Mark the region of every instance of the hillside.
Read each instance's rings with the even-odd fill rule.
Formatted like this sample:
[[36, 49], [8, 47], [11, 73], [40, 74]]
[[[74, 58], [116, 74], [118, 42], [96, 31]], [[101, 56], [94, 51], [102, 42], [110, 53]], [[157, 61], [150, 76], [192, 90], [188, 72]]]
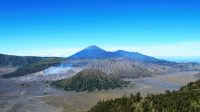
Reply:
[[25, 56], [18, 56], [10, 55], [0, 54], [0, 67], [8, 66], [15, 67], [19, 67], [25, 65], [34, 63], [40, 61], [44, 59], [43, 57], [39, 57]]
[[118, 77], [125, 78], [129, 77], [130, 78], [143, 77], [147, 77], [153, 75], [153, 72], [152, 72], [145, 67], [141, 65], [137, 64], [132, 61], [124, 59], [118, 59], [114, 60], [98, 60], [91, 62], [85, 66], [87, 67], [85, 68], [97, 69], [102, 71], [108, 74], [112, 74]]
[[101, 101], [99, 102], [90, 110], [87, 112], [199, 112], [200, 110], [200, 80], [197, 80], [199, 81], [189, 83], [188, 85], [183, 87], [178, 91], [174, 91], [172, 92], [168, 91], [167, 90], [165, 94], [158, 94], [156, 95], [150, 94], [143, 98], [140, 96], [140, 92], [135, 95], [125, 96], [121, 98], [114, 99], [105, 101]]
[[59, 65], [62, 61], [66, 60], [63, 58], [46, 58], [48, 59], [44, 59], [38, 62], [26, 65], [19, 68], [14, 72], [9, 74], [6, 74], [1, 77], [5, 78], [9, 78], [14, 77], [21, 76], [33, 73], [38, 72], [42, 70], [46, 69], [52, 66]]
[[86, 91], [86, 90], [90, 92], [97, 89], [99, 90], [104, 89], [114, 89], [114, 88], [126, 86], [128, 83], [116, 77], [109, 75], [108, 75], [103, 72], [99, 70], [90, 69], [86, 69], [76, 74], [76, 75], [69, 79], [65, 79], [57, 81], [52, 83], [52, 85], [61, 88], [63, 88], [68, 91]]

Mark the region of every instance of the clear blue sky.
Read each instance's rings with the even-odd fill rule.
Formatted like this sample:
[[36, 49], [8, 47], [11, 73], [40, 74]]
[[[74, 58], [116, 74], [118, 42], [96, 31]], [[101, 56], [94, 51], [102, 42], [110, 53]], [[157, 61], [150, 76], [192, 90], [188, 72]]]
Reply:
[[[122, 49], [136, 51], [143, 53], [147, 53], [147, 55], [158, 56], [200, 56], [200, 52], [196, 50], [200, 49], [200, 0], [0, 0], [0, 53], [23, 55], [68, 55], [89, 45], [97, 45], [108, 50]], [[176, 50], [172, 48], [176, 46]], [[191, 51], [192, 52], [186, 52], [186, 50]]]

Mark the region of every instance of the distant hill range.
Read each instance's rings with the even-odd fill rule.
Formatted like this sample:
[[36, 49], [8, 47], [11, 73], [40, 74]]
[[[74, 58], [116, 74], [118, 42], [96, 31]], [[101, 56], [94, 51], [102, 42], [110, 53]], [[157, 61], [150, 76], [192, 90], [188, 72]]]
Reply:
[[[90, 46], [78, 52], [73, 55], [66, 58], [61, 58], [55, 61], [51, 61], [51, 59], [47, 61], [43, 61], [47, 59], [46, 58], [36, 57], [20, 57], [16, 56], [12, 57], [13, 56], [4, 55], [0, 57], [1, 62], [1, 66], [9, 66], [7, 65], [16, 66], [20, 66], [20, 68], [15, 72], [11, 74], [5, 76], [13, 77], [16, 76], [20, 76], [37, 72], [47, 69], [48, 67], [55, 66], [63, 66], [70, 70], [72, 72], [69, 72], [74, 74], [78, 73], [80, 70], [89, 69], [95, 69], [100, 70], [105, 73], [114, 75], [118, 77], [125, 78], [129, 78], [146, 77], [154, 75], [166, 74], [167, 73], [185, 71], [199, 71], [200, 69], [200, 64], [196, 63], [177, 63], [148, 56], [135, 52], [131, 52], [120, 50], [113, 52], [106, 51], [96, 46]], [[45, 64], [43, 63], [47, 63], [45, 67], [41, 67]], [[18, 73], [17, 74], [19, 75], [12, 75], [14, 74]], [[31, 69], [33, 68], [38, 68], [36, 69]], [[68, 72], [64, 73], [62, 74], [68, 74], [66, 73]], [[58, 74], [60, 73], [58, 70]]]
[[16, 56], [12, 55], [0, 54], [0, 67], [10, 66], [15, 67], [19, 67], [25, 65], [34, 63], [43, 60], [41, 59], [45, 59], [41, 57], [25, 56]]

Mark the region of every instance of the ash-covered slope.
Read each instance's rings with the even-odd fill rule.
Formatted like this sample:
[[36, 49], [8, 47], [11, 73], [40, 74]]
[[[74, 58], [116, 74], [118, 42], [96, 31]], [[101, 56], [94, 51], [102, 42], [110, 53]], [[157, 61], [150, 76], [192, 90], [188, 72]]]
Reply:
[[52, 85], [58, 87], [63, 88], [68, 91], [84, 91], [89, 90], [87, 91], [92, 91], [96, 89], [100, 90], [103, 89], [107, 89], [111, 88], [114, 89], [114, 88], [126, 86], [128, 83], [118, 78], [111, 75], [108, 75], [103, 72], [99, 70], [91, 69], [86, 69], [76, 74], [76, 75], [69, 79], [65, 79], [57, 81], [52, 83]]
[[74, 66], [79, 67], [86, 69], [97, 69], [102, 71], [108, 74], [112, 74], [119, 77], [124, 78], [130, 78], [145, 77], [162, 74], [173, 72], [180, 71], [180, 69], [168, 66], [149, 63], [138, 61], [136, 61], [124, 58], [118, 58], [114, 59], [89, 59], [91, 60], [85, 59], [69, 61], [66, 63], [71, 63], [73, 67]]

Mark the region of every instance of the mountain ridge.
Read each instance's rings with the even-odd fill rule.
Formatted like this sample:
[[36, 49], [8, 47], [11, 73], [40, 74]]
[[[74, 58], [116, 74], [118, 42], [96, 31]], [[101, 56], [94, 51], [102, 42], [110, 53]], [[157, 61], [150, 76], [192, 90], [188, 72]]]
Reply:
[[139, 61], [142, 61], [154, 63], [161, 63], [159, 64], [167, 63], [172, 64], [175, 62], [166, 61], [168, 60], [159, 59], [149, 56], [141, 54], [142, 53], [135, 52], [131, 52], [123, 50], [119, 50], [111, 52], [112, 51], [107, 51], [97, 46], [93, 45], [88, 47], [87, 47], [84, 49], [68, 57], [68, 59], [105, 59], [122, 58], [126, 58]]
[[46, 57], [27, 56], [18, 56], [14, 55], [0, 54], [0, 67], [7, 66], [19, 67], [27, 64], [30, 64], [40, 61]]

